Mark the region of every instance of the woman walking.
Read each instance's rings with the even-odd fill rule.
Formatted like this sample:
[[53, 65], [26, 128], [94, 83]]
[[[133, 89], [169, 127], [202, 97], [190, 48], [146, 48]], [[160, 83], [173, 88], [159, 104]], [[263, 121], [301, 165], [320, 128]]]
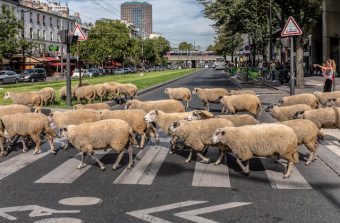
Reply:
[[330, 60], [327, 60], [326, 63], [323, 63], [323, 66], [316, 64], [314, 64], [314, 67], [318, 67], [320, 68], [325, 79], [324, 86], [324, 92], [330, 92], [332, 91], [333, 77], [334, 71], [332, 63]]

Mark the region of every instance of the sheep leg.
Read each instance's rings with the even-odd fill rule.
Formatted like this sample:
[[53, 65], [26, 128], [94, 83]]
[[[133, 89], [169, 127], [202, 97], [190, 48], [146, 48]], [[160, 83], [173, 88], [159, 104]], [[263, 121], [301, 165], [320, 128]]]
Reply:
[[117, 158], [116, 162], [114, 164], [112, 169], [115, 170], [119, 168], [120, 167], [120, 163], [123, 157], [124, 153], [124, 151], [120, 151]]
[[206, 157], [201, 154], [201, 152], [197, 152], [197, 155], [202, 159], [201, 162], [204, 163], [208, 163], [206, 164], [210, 163], [211, 159], [210, 161], [210, 158]]
[[77, 167], [77, 169], [81, 169], [85, 167], [86, 165], [84, 162], [85, 158], [87, 154], [88, 153], [84, 152], [83, 151], [82, 156], [80, 163]]
[[307, 161], [306, 160], [305, 164], [307, 167], [311, 162], [314, 156], [314, 153], [316, 152], [311, 151], [309, 155], [309, 157]]
[[105, 167], [103, 163], [95, 156], [94, 152], [91, 152], [90, 154], [93, 159], [97, 162], [103, 172], [105, 169]]
[[25, 142], [24, 137], [19, 138], [21, 139], [21, 141], [23, 148], [22, 152], [24, 152], [24, 153], [28, 151], [28, 149]]
[[236, 161], [239, 166], [240, 166], [244, 173], [249, 174], [249, 161], [247, 161], [247, 167], [245, 166], [244, 165], [238, 157]]
[[144, 131], [142, 135], [141, 133], [141, 140], [140, 145], [140, 149], [144, 149], [144, 147], [146, 139], [146, 134]]
[[187, 101], [186, 104], [185, 110], [187, 110], [189, 107], [189, 101]]
[[40, 136], [38, 135], [32, 135], [31, 137], [34, 142], [35, 142], [36, 146], [34, 151], [34, 155], [36, 155], [41, 153], [40, 144], [41, 143]]
[[214, 164], [215, 165], [220, 165], [225, 154], [225, 151], [220, 151], [220, 155], [218, 159]]
[[207, 107], [207, 102], [203, 101], [204, 105], [204, 109], [208, 111], [209, 111]]
[[177, 136], [173, 136], [172, 140], [171, 141], [171, 145], [170, 149], [169, 154], [171, 154], [175, 153], [176, 149], [176, 142], [178, 137]]
[[293, 162], [290, 161], [288, 164], [287, 170], [285, 176], [284, 174], [283, 178], [288, 178], [290, 175], [292, 170]]
[[52, 154], [56, 154], [56, 152], [55, 145], [53, 141], [53, 137], [49, 135], [46, 135], [46, 137], [49, 143], [51, 152]]
[[188, 157], [185, 161], [185, 163], [189, 163], [192, 159], [193, 149], [190, 149], [190, 152]]
[[0, 152], [1, 150], [0, 156], [2, 157], [7, 155], [8, 151], [5, 151], [4, 147], [5, 139], [6, 138], [2, 138], [1, 140], [0, 147]]
[[221, 113], [222, 115], [225, 111], [225, 106], [223, 106], [222, 109]]
[[133, 159], [133, 151], [131, 146], [129, 146], [128, 149], [129, 160], [129, 164], [128, 164], [127, 168], [130, 169], [132, 168], [134, 164]]

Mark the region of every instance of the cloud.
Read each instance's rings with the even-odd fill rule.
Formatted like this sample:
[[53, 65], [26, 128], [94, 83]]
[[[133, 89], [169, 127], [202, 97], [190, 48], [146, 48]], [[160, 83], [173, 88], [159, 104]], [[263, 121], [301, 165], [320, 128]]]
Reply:
[[[204, 17], [203, 11], [204, 7], [195, 0], [147, 0], [147, 2], [153, 5], [153, 31], [161, 34], [170, 41], [172, 46], [177, 46], [180, 42], [185, 41], [190, 42], [204, 49], [214, 41], [215, 31], [211, 26], [214, 22]], [[79, 12], [83, 21], [89, 22], [93, 22], [97, 19], [104, 18], [120, 19], [120, 5], [127, 0], [69, 0], [69, 4], [71, 13]]]

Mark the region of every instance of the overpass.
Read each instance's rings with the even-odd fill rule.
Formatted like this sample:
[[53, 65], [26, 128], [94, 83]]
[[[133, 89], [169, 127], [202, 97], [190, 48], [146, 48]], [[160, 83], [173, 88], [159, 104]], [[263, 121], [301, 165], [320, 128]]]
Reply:
[[171, 63], [187, 63], [191, 64], [191, 67], [195, 67], [199, 64], [204, 64], [208, 62], [214, 62], [216, 58], [221, 56], [217, 55], [212, 51], [171, 51], [166, 54], [167, 60]]

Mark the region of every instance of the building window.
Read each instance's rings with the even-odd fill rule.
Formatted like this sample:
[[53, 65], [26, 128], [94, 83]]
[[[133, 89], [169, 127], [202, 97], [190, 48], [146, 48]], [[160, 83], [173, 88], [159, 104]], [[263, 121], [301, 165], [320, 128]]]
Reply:
[[30, 21], [32, 24], [33, 20], [33, 14], [34, 13], [30, 12]]
[[40, 14], [37, 14], [37, 24], [40, 24]]
[[24, 21], [25, 21], [24, 12], [24, 10], [21, 10], [21, 20]]
[[45, 20], [45, 16], [44, 14], [42, 18], [43, 23], [44, 27], [46, 25]]
[[57, 28], [59, 29], [60, 28], [59, 19], [57, 19]]
[[43, 40], [46, 40], [46, 33], [44, 29], [43, 32], [43, 37], [42, 35]]
[[50, 40], [53, 41], [53, 32], [50, 32]]
[[50, 17], [50, 25], [52, 28], [52, 17]]
[[33, 28], [30, 28], [30, 39], [33, 39]]
[[60, 42], [60, 34], [58, 32], [57, 37], [57, 41]]
[[41, 38], [40, 37], [40, 29], [37, 29], [37, 39]]

